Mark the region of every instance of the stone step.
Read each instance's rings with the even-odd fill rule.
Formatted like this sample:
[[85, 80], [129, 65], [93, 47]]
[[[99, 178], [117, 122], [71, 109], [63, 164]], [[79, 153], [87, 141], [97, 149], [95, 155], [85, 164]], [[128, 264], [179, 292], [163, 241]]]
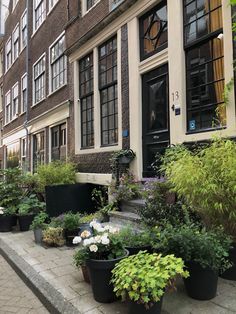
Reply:
[[133, 213], [137, 214], [139, 211], [139, 209], [145, 206], [145, 201], [142, 199], [135, 199], [137, 200], [123, 201], [120, 204], [120, 208], [121, 212], [126, 212]]
[[117, 226], [122, 227], [129, 225], [130, 225], [135, 228], [140, 228], [140, 224], [141, 220], [140, 216], [138, 214], [131, 212], [127, 212], [113, 211], [109, 213], [110, 219], [110, 223]]

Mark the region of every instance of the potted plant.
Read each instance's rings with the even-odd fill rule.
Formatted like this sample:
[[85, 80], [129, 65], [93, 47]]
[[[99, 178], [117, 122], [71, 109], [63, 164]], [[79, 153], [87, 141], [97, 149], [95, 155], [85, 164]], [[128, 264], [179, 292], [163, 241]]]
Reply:
[[31, 225], [30, 224], [30, 229], [34, 231], [35, 243], [40, 244], [41, 244], [42, 240], [43, 233], [42, 235], [43, 228], [44, 229], [45, 229], [47, 225], [46, 226], [47, 219], [48, 221], [48, 216], [46, 212], [42, 211], [35, 216], [35, 217]]
[[74, 237], [78, 235], [79, 231], [80, 221], [81, 215], [78, 213], [75, 214], [71, 212], [68, 212], [64, 214], [63, 221], [63, 225], [66, 242], [67, 245], [69, 246], [73, 245], [73, 241]]
[[125, 164], [129, 164], [135, 157], [136, 156], [132, 149], [123, 149], [114, 153], [111, 160], [114, 165], [114, 163]]
[[176, 276], [188, 277], [188, 271], [184, 270], [184, 263], [181, 258], [177, 258], [173, 255], [162, 256], [161, 254], [150, 254], [146, 252], [140, 252], [136, 255], [133, 255], [126, 258], [117, 263], [115, 267], [112, 271], [112, 282], [114, 286], [114, 290], [117, 296], [122, 298], [122, 300], [129, 300], [129, 314], [157, 314], [161, 313], [162, 301], [165, 292], [168, 287], [174, 287]]
[[163, 252], [163, 254], [172, 254], [183, 259], [190, 275], [184, 282], [188, 295], [193, 298], [199, 300], [210, 300], [216, 296], [218, 279], [219, 272], [223, 271], [230, 266], [228, 259], [228, 253], [231, 243], [231, 239], [223, 233], [221, 229], [213, 231], [208, 231], [203, 228], [198, 228], [198, 226], [190, 225], [185, 225], [174, 227], [169, 225], [159, 232], [157, 232], [157, 237], [153, 243], [156, 250]]
[[65, 245], [64, 234], [63, 228], [59, 227], [50, 227], [50, 226], [44, 230], [43, 231], [43, 236], [42, 241], [48, 246], [56, 247], [59, 246], [59, 247]]
[[119, 235], [120, 238], [125, 247], [129, 252], [129, 255], [132, 255], [136, 254], [140, 251], [145, 251], [145, 250], [151, 253], [151, 243], [150, 245], [151, 239], [151, 232], [147, 230], [144, 230], [138, 231], [134, 229], [133, 230], [131, 226], [127, 226], [120, 230]]
[[13, 207], [10, 207], [6, 209], [2, 207], [0, 207], [0, 232], [10, 232], [12, 230], [13, 222], [13, 218], [16, 211], [17, 210]]
[[30, 194], [32, 195], [26, 196], [20, 201], [20, 203], [18, 209], [18, 215], [20, 230], [23, 231], [28, 231], [31, 224], [36, 214], [41, 210], [45, 209], [45, 204], [44, 202], [40, 202], [35, 194]]
[[104, 227], [96, 221], [92, 221], [90, 225], [94, 230], [94, 236], [83, 240], [79, 255], [80, 259], [78, 265], [86, 265], [88, 269], [91, 282], [94, 299], [98, 302], [104, 303], [108, 303], [112, 302], [116, 299], [115, 295], [113, 291], [113, 286], [110, 281], [111, 279], [111, 272], [115, 265], [119, 261], [128, 255], [128, 251], [125, 250], [123, 245], [119, 238], [117, 237], [118, 229], [110, 226], [106, 226]]

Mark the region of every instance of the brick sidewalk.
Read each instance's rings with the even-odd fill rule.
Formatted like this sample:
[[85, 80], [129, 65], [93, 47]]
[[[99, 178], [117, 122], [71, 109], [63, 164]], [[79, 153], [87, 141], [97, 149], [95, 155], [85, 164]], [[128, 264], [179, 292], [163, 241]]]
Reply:
[[[42, 277], [63, 296], [64, 300], [73, 306], [77, 311], [72, 313], [91, 314], [127, 314], [128, 312], [126, 304], [118, 302], [110, 304], [101, 304], [94, 301], [92, 294], [90, 285], [86, 284], [83, 280], [81, 272], [73, 266], [72, 257], [74, 252], [74, 248], [45, 248], [35, 244], [33, 240], [33, 233], [31, 231], [22, 233], [0, 233], [0, 245], [2, 249], [4, 243], [13, 250], [14, 254], [21, 257], [30, 267]], [[220, 279], [219, 284], [217, 297], [210, 301], [198, 301], [188, 298], [185, 294], [182, 281], [176, 293], [167, 293], [164, 298], [163, 309], [163, 314], [225, 314], [236, 313], [236, 282], [228, 281]], [[68, 311], [63, 311], [63, 313], [71, 314], [72, 310]]]

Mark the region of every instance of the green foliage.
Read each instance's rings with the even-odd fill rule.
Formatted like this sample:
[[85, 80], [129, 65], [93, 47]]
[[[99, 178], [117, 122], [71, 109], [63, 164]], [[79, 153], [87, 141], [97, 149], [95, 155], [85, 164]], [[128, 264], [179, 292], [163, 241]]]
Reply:
[[74, 164], [69, 162], [68, 163], [57, 161], [55, 161], [48, 164], [38, 166], [37, 171], [38, 190], [43, 193], [45, 188], [45, 186], [52, 185], [72, 184], [75, 183], [75, 177], [76, 171], [75, 166]]
[[[236, 146], [236, 142], [229, 140], [216, 138], [208, 145], [200, 150], [191, 151], [182, 146], [180, 152], [169, 149], [163, 159], [162, 171], [163, 169], [169, 181], [172, 185], [172, 189], [182, 198], [186, 201], [188, 205], [198, 211], [207, 223], [224, 226], [226, 232], [236, 237]], [[168, 157], [171, 156], [172, 160]]]
[[41, 229], [45, 229], [47, 225], [46, 223], [49, 217], [48, 216], [46, 212], [42, 211], [38, 213], [35, 217], [30, 227], [31, 230]]
[[18, 214], [21, 215], [25, 215], [39, 212], [40, 210], [44, 210], [45, 208], [45, 204], [44, 202], [40, 202], [35, 194], [30, 194], [32, 195], [26, 196], [23, 199], [22, 198], [18, 207]]
[[127, 227], [122, 228], [119, 233], [119, 236], [123, 244], [127, 247], [135, 247], [148, 246], [150, 245], [151, 237], [151, 233], [149, 229], [140, 231], [133, 230], [131, 226], [127, 226]]
[[177, 275], [187, 278], [189, 274], [184, 269], [184, 263], [181, 258], [177, 258], [173, 255], [162, 256], [155, 253], [151, 254], [142, 251], [135, 255], [125, 258], [118, 263], [113, 270], [112, 281], [116, 295], [124, 300], [129, 299], [140, 304], [144, 304], [148, 308], [154, 303], [160, 301], [165, 292], [166, 288], [170, 285], [174, 286], [174, 280]]
[[61, 215], [57, 216], [59, 217], [55, 217], [51, 218], [51, 221], [49, 225], [50, 227], [57, 228], [57, 227], [64, 228], [64, 214]]
[[81, 216], [80, 221], [80, 223], [89, 223], [93, 220], [97, 220], [101, 219], [101, 214], [98, 212], [92, 214], [88, 214]]
[[108, 203], [108, 194], [107, 187], [102, 187], [98, 188], [95, 188], [93, 189], [91, 194], [93, 202], [95, 203], [98, 210], [100, 210], [105, 207]]
[[89, 256], [88, 257], [88, 253], [87, 251], [83, 249], [80, 249], [76, 251], [73, 256], [73, 261], [75, 266], [79, 267], [85, 265], [86, 260], [88, 260]]
[[63, 221], [63, 226], [64, 230], [67, 230], [72, 231], [78, 229], [81, 222], [80, 219], [81, 219], [81, 215], [78, 213], [66, 212], [68, 213], [64, 214]]
[[110, 160], [111, 164], [111, 168], [113, 172], [114, 173], [115, 173], [118, 167], [119, 162], [121, 159], [121, 158], [125, 157], [129, 159], [131, 161], [135, 158], [136, 154], [134, 153], [132, 149], [121, 149], [121, 150], [114, 152]]
[[64, 237], [63, 229], [59, 227], [58, 228], [48, 227], [47, 229], [43, 230], [43, 242], [48, 245], [51, 246], [63, 246], [65, 242]]
[[229, 267], [230, 265], [228, 261], [228, 253], [232, 242], [230, 237], [225, 235], [221, 229], [209, 231], [194, 225], [190, 226], [184, 225], [176, 227], [170, 225], [161, 230], [156, 229], [156, 238], [153, 242], [153, 248], [165, 254], [172, 254], [183, 259], [185, 263], [192, 261], [199, 263], [204, 268], [209, 267], [218, 273], [219, 270], [223, 271]]

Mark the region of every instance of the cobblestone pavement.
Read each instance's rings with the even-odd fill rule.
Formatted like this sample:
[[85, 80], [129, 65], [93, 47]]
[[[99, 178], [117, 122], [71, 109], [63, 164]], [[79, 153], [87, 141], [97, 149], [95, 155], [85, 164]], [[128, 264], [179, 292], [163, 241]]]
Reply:
[[5, 260], [1, 255], [0, 257], [0, 314], [7, 314], [11, 313], [22, 314], [44, 314], [49, 313], [42, 304], [33, 293], [25, 284]]
[[[82, 276], [81, 271], [74, 267], [72, 257], [74, 252], [74, 248], [45, 248], [34, 243], [33, 237], [33, 233], [31, 231], [22, 233], [0, 233], [0, 241], [4, 241], [8, 246], [50, 284], [71, 304], [82, 314], [127, 314], [128, 310], [127, 305], [120, 302], [116, 302], [111, 304], [101, 304], [94, 301], [90, 285], [84, 282]], [[236, 313], [236, 282], [219, 279], [218, 291], [216, 297], [209, 301], [197, 301], [188, 297], [184, 289], [182, 281], [178, 284], [178, 288], [177, 292], [171, 293], [166, 293], [164, 298], [162, 314], [229, 314]], [[0, 291], [5, 281], [5, 285], [16, 286], [9, 280], [5, 280], [0, 278]], [[63, 313], [70, 314], [68, 311], [62, 311]], [[15, 307], [12, 303], [8, 305]], [[40, 312], [44, 310], [39, 307]], [[38, 313], [32, 311], [29, 313]], [[16, 312], [20, 314], [25, 312]], [[5, 295], [9, 296], [6, 291]], [[2, 304], [0, 302], [0, 310]]]

